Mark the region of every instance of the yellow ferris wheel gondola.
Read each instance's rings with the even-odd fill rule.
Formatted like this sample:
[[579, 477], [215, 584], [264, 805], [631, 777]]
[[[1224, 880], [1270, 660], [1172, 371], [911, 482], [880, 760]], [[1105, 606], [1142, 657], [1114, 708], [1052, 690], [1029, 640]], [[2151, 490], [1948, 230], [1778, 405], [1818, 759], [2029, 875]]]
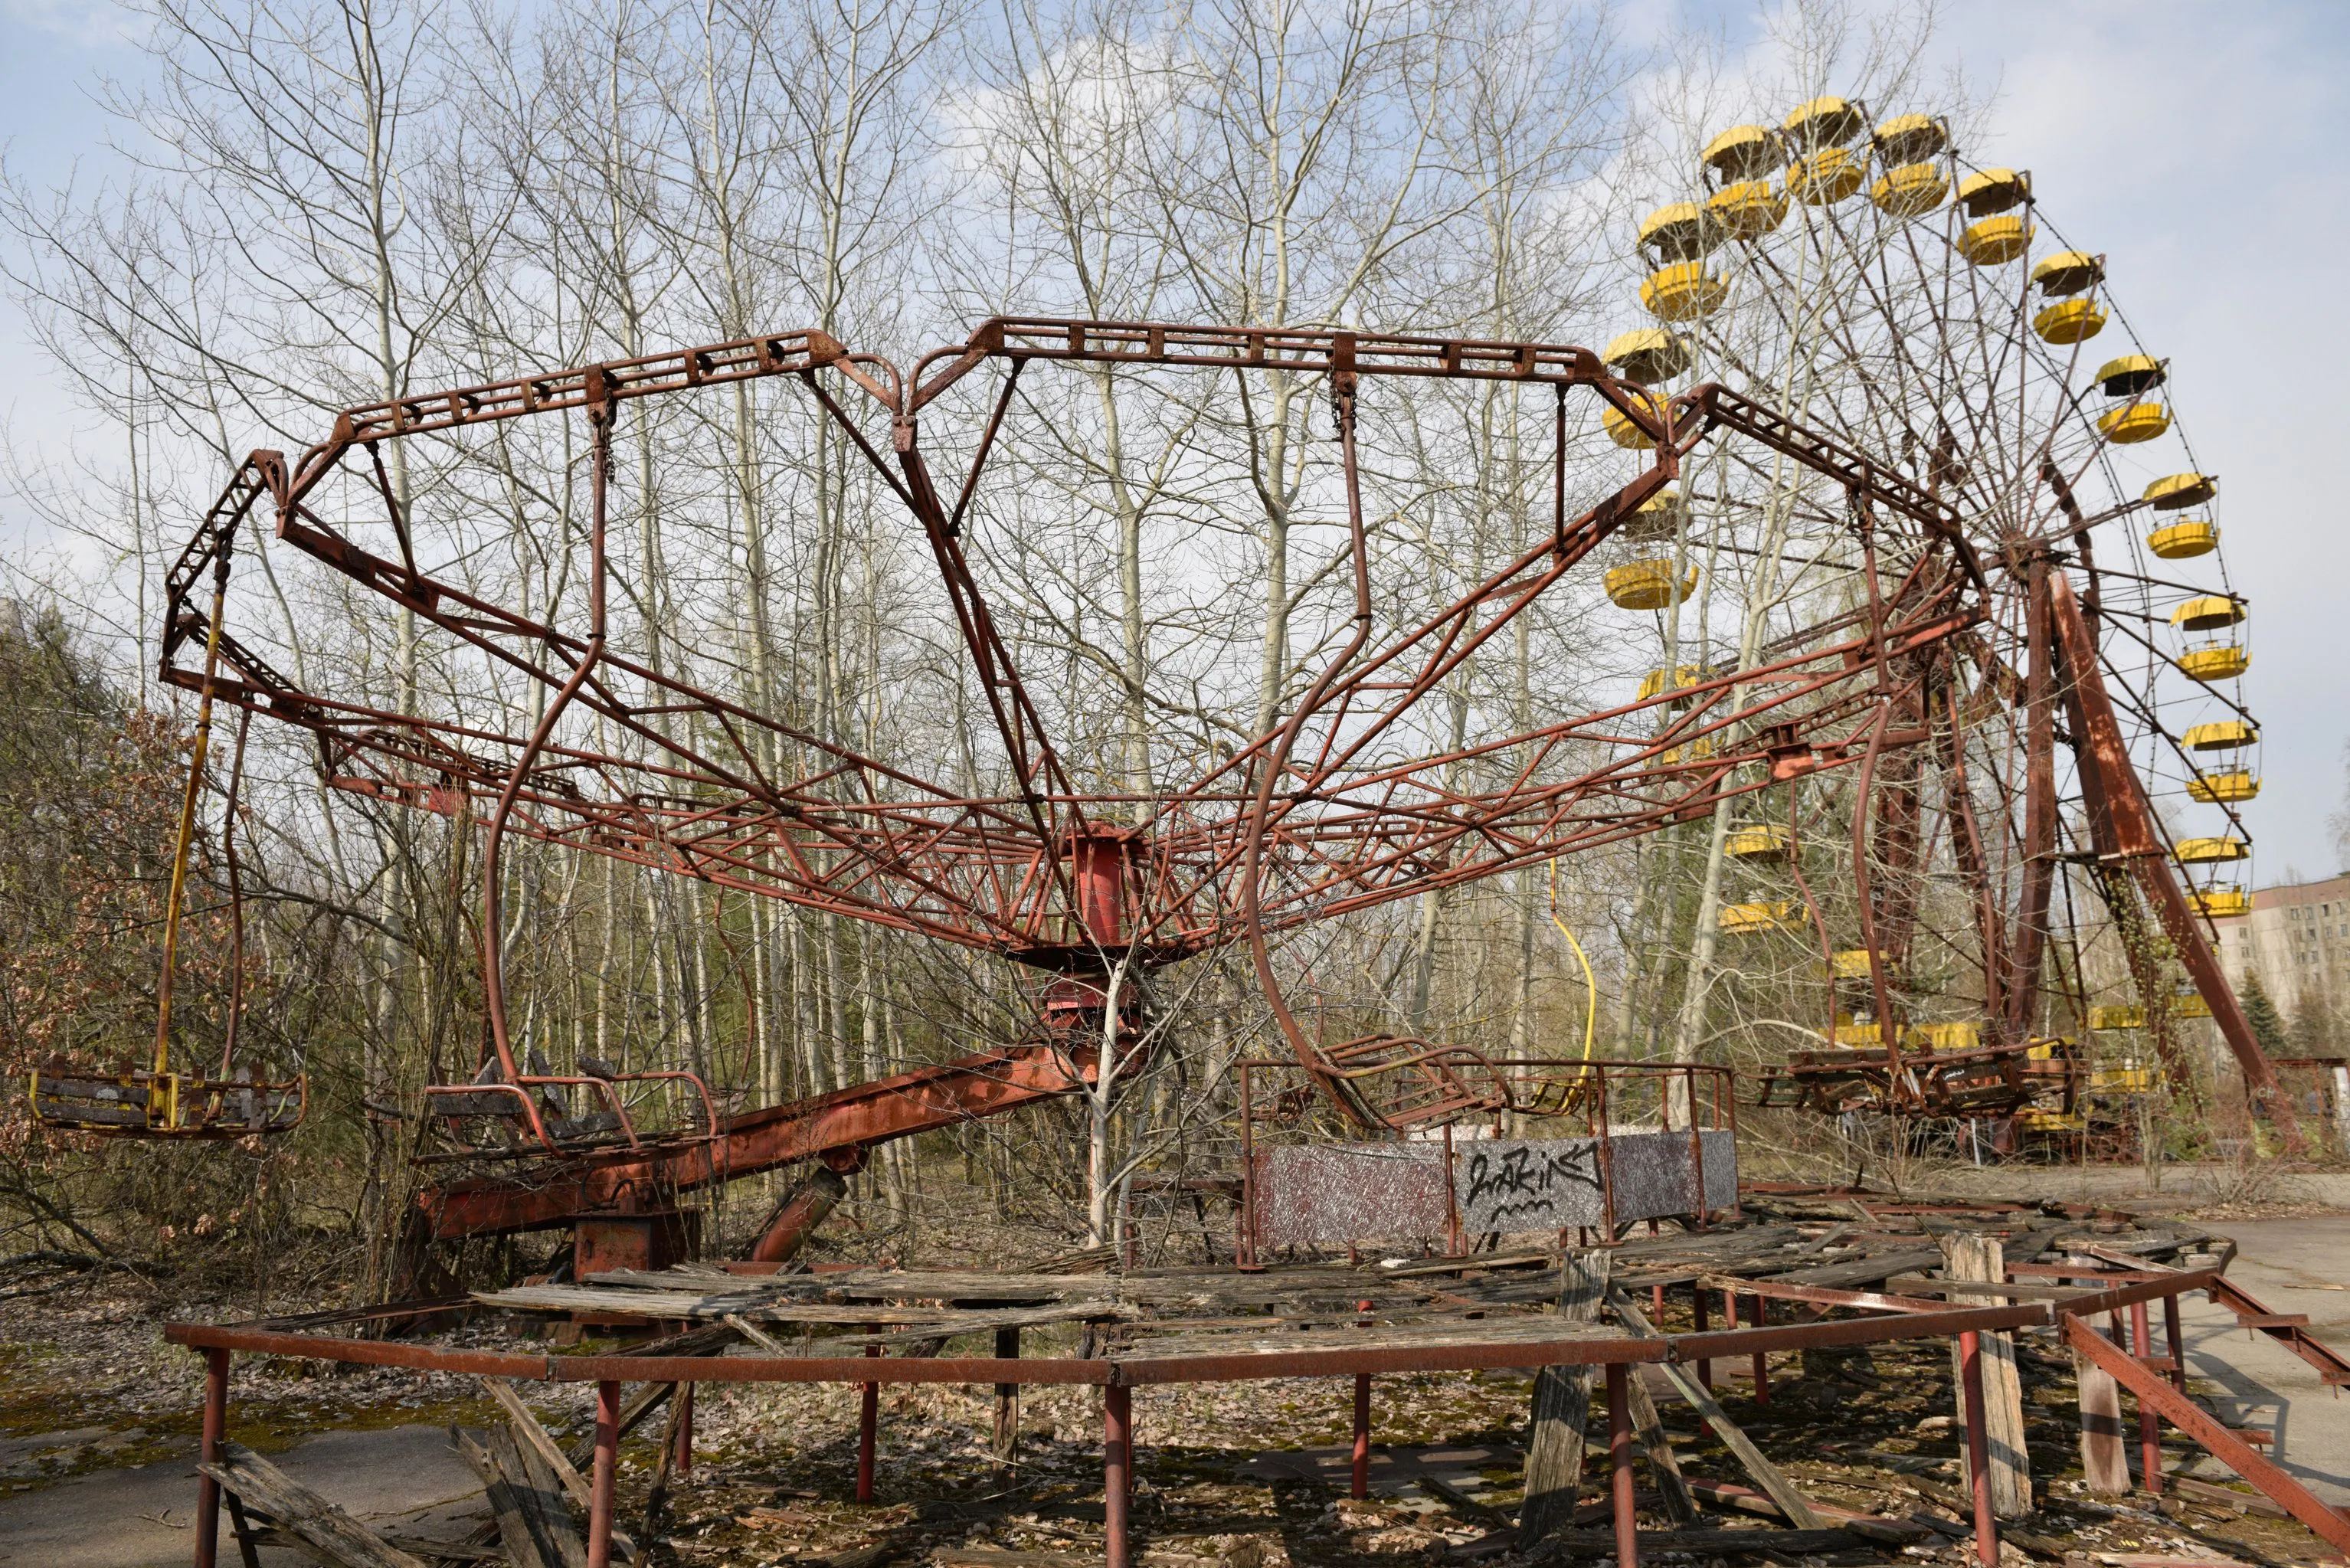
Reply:
[[[234, 524], [233, 518], [218, 542], [196, 730], [178, 818], [175, 851], [164, 916], [155, 1043], [151, 1065], [107, 1070], [77, 1066], [59, 1055], [29, 1073], [28, 1096], [36, 1120], [58, 1130], [158, 1140], [230, 1140], [288, 1133], [300, 1124], [307, 1111], [307, 1077], [280, 1082], [263, 1081], [234, 1064], [242, 1000], [242, 907], [233, 839], [228, 851], [232, 919], [231, 995], [219, 1074], [212, 1077], [173, 1071], [171, 1063], [172, 982], [197, 805], [209, 749], [224, 604]], [[240, 723], [228, 796], [229, 834], [234, 835], [235, 795], [243, 763], [244, 729]]]

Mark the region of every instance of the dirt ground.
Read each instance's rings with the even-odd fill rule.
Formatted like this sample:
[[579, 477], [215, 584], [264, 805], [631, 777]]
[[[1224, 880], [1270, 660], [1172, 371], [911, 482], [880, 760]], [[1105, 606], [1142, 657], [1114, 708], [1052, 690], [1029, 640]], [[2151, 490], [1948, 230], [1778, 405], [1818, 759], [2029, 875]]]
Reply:
[[[993, 1403], [987, 1390], [924, 1386], [883, 1391], [878, 1505], [853, 1503], [857, 1393], [841, 1387], [702, 1388], [693, 1469], [658, 1516], [645, 1515], [660, 1431], [650, 1422], [623, 1449], [622, 1522], [662, 1565], [914, 1563], [990, 1550], [1097, 1559], [1100, 1541], [1099, 1394], [1087, 1389], [1028, 1389], [1022, 1408], [1022, 1463], [1004, 1475], [985, 1451]], [[1347, 1438], [1350, 1390], [1344, 1379], [1145, 1389], [1135, 1396], [1138, 1532], [1144, 1561], [1170, 1568], [1526, 1560], [1487, 1533], [1515, 1501], [1529, 1380], [1501, 1373], [1381, 1377], [1375, 1388], [1375, 1499], [1347, 1501], [1337, 1449]], [[161, 1343], [160, 1320], [235, 1315], [119, 1276], [0, 1307], [0, 1562], [114, 1568], [188, 1562], [200, 1377], [195, 1356]], [[1965, 1560], [1959, 1436], [1945, 1346], [1921, 1344], [1773, 1361], [1768, 1404], [1757, 1404], [1742, 1368], [1717, 1367], [1728, 1411], [1821, 1502], [1910, 1515], [1948, 1527], [1918, 1545], [1851, 1552], [1825, 1561], [1840, 1564]], [[471, 1476], [448, 1448], [447, 1425], [488, 1426], [495, 1409], [472, 1377], [299, 1366], [241, 1358], [233, 1386], [230, 1433], [394, 1537], [448, 1539], [485, 1515]], [[2301, 1526], [2214, 1501], [2090, 1497], [2080, 1485], [2071, 1363], [2048, 1342], [2027, 1340], [2022, 1350], [2038, 1511], [2014, 1527], [2029, 1556], [2168, 1555], [2266, 1564], [2332, 1559]], [[2196, 1309], [2189, 1325], [2199, 1392], [2243, 1424], [2275, 1423], [2286, 1464], [2350, 1500], [2350, 1422], [2293, 1358]], [[2282, 1311], [2304, 1311], [2350, 1258], [2350, 1214], [2297, 1206], [2278, 1217], [2242, 1216], [2246, 1253], [2234, 1273]], [[1731, 1456], [1659, 1382], [1654, 1390], [1687, 1471], [1721, 1481], [1746, 1480]], [[524, 1389], [547, 1426], [568, 1442], [588, 1430], [586, 1388]], [[485, 1321], [444, 1336], [453, 1344], [545, 1347]], [[2174, 1437], [2166, 1466], [2224, 1480], [2211, 1461]], [[2328, 1297], [2316, 1326], [2350, 1322], [2350, 1299]], [[1589, 1458], [1586, 1497], [1598, 1496], [1603, 1458]], [[2292, 1276], [2255, 1273], [2264, 1250]]]

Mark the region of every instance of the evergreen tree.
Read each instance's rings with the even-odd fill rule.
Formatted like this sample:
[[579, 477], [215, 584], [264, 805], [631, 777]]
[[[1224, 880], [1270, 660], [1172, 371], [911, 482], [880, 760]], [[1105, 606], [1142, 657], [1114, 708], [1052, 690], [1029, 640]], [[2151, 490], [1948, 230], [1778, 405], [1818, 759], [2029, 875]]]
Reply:
[[2300, 1057], [2321, 1057], [2334, 1054], [2336, 1034], [2334, 1015], [2322, 992], [2314, 994], [2305, 991], [2299, 999], [2292, 1018], [2289, 1037], [2292, 1056]]
[[2257, 968], [2247, 968], [2241, 1000], [2253, 1033], [2265, 1054], [2273, 1056], [2288, 1054], [2288, 1031], [2286, 1022], [2263, 985]]

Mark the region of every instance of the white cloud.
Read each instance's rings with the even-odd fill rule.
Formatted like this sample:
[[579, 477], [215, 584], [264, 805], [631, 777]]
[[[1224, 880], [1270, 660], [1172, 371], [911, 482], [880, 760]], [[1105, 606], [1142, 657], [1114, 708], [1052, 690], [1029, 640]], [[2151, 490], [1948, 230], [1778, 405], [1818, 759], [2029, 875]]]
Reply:
[[15, 26], [42, 33], [85, 47], [125, 42], [135, 35], [140, 20], [135, 12], [113, 0], [0, 0], [0, 16]]

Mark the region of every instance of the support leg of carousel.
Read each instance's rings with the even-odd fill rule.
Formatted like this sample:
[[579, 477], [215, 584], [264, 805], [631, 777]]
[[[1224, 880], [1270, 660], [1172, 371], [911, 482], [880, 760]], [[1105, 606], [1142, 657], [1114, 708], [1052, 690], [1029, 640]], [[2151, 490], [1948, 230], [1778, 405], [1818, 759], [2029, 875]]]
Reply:
[[1612, 1508], [1617, 1568], [1638, 1568], [1638, 1553], [1632, 1429], [1629, 1407], [1629, 1370], [1624, 1363], [1611, 1362], [1605, 1367], [1609, 1413], [1609, 1444]]
[[2169, 1375], [2174, 1386], [2183, 1393], [2186, 1389], [2187, 1378], [2180, 1306], [2178, 1295], [2175, 1292], [2163, 1297], [2167, 1346], [2171, 1366]]
[[[1769, 1402], [1769, 1376], [1766, 1352], [1756, 1350], [1752, 1356], [1751, 1368], [1756, 1405], [1767, 1406]], [[1750, 1298], [1752, 1325], [1759, 1330], [1766, 1325], [1766, 1301], [1758, 1294]]]
[[[1018, 1383], [1000, 1383], [995, 1386], [996, 1405], [993, 1449], [998, 1468], [1007, 1472], [1017, 1459], [1019, 1387]], [[1016, 1327], [995, 1330], [993, 1352], [996, 1359], [1017, 1359], [1021, 1352], [1022, 1331]]]
[[[2158, 1417], [2146, 1400], [2139, 1399], [2138, 1409], [2142, 1484], [2147, 1493], [2158, 1495], [2164, 1488]], [[2131, 1305], [2131, 1335], [2133, 1350], [2141, 1366], [2157, 1366], [2153, 1354], [2148, 1306], [2144, 1301]]]
[[[878, 1433], [879, 1383], [861, 1384], [859, 1428], [855, 1500], [860, 1503], [871, 1503], [875, 1496], [875, 1476]], [[868, 1347], [867, 1355], [879, 1355], [879, 1347]]]
[[[218, 1463], [225, 1428], [225, 1411], [231, 1352], [225, 1349], [205, 1350], [205, 1394], [201, 1424], [200, 1457], [204, 1462]], [[194, 1568], [215, 1568], [217, 1558], [221, 1488], [211, 1477], [200, 1475], [194, 1532]]]
[[[1692, 1283], [1692, 1334], [1702, 1334], [1708, 1332], [1709, 1325], [1705, 1290], [1700, 1284]], [[1700, 1359], [1696, 1364], [1696, 1375], [1700, 1385], [1709, 1390], [1712, 1388], [1712, 1365], [1711, 1359]]]
[[1131, 1388], [1122, 1386], [1110, 1386], [1104, 1388], [1104, 1483], [1106, 1568], [1130, 1568], [1128, 1525], [1132, 1455], [1131, 1434]]
[[1367, 1499], [1371, 1404], [1371, 1374], [1357, 1374], [1354, 1381], [1352, 1466], [1350, 1496], [1357, 1500]]
[[690, 1476], [691, 1468], [696, 1384], [687, 1382], [680, 1384], [675, 1393], [674, 1439], [671, 1456], [672, 1473], [681, 1480]]
[[1982, 1568], [1997, 1568], [2000, 1559], [1988, 1454], [1987, 1423], [1980, 1334], [1970, 1332], [1960, 1334], [1960, 1350], [1966, 1421], [1966, 1453], [1974, 1518], [1976, 1557]]
[[609, 1568], [614, 1515], [621, 1385], [615, 1380], [597, 1383], [597, 1406], [587, 1541], [588, 1568]]

